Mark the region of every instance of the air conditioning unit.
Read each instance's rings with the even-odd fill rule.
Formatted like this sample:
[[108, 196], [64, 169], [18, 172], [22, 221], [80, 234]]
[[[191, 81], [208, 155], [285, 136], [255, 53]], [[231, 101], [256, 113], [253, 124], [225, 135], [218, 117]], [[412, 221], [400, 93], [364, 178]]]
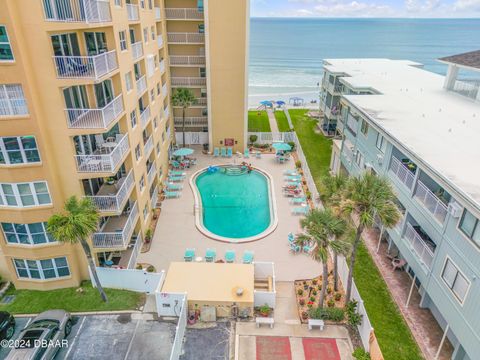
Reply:
[[380, 166], [381, 165], [383, 164], [384, 156], [381, 154], [377, 154], [377, 162]]
[[374, 171], [372, 164], [368, 163], [366, 163], [364, 164], [365, 172], [373, 175]]
[[454, 201], [453, 201], [448, 204], [448, 211], [451, 215], [451, 216], [455, 218], [459, 218], [462, 215], [463, 209], [461, 205]]

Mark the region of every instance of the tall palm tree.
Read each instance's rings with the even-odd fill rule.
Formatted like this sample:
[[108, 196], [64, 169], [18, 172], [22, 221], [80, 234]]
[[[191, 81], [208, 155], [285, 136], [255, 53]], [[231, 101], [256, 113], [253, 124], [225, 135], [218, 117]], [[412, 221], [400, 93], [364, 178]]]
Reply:
[[185, 114], [187, 109], [193, 105], [197, 103], [197, 99], [191, 90], [186, 88], [177, 88], [172, 96], [172, 101], [174, 106], [180, 106], [182, 109], [182, 122], [183, 142], [183, 146], [185, 146]]
[[362, 176], [349, 178], [348, 182], [345, 188], [344, 199], [341, 205], [342, 212], [348, 215], [355, 214], [358, 218], [358, 224], [356, 228], [354, 240], [350, 260], [350, 264], [347, 283], [346, 302], [350, 300], [351, 294], [353, 271], [355, 263], [357, 250], [364, 230], [372, 227], [375, 222], [375, 217], [379, 218], [385, 228], [391, 228], [395, 226], [400, 219], [401, 215], [395, 203], [396, 198], [392, 187], [386, 178], [377, 176], [369, 173], [364, 173]]
[[319, 307], [323, 307], [324, 303], [326, 289], [328, 285], [328, 254], [329, 248], [339, 251], [345, 246], [343, 242], [336, 240], [346, 231], [346, 222], [337, 216], [330, 210], [313, 209], [299, 222], [304, 232], [303, 234], [299, 234], [296, 239], [296, 244], [301, 246], [310, 245], [312, 246], [311, 254], [313, 259], [322, 263], [322, 286], [320, 296]]
[[83, 198], [79, 200], [76, 196], [72, 196], [66, 200], [64, 207], [65, 212], [61, 214], [55, 214], [50, 217], [47, 224], [47, 230], [57, 241], [65, 243], [75, 244], [80, 243], [86, 256], [89, 267], [95, 283], [103, 301], [107, 302], [108, 300], [103, 288], [100, 283], [91, 251], [86, 239], [88, 238], [96, 231], [99, 219], [99, 215], [95, 206], [91, 200], [87, 198]]

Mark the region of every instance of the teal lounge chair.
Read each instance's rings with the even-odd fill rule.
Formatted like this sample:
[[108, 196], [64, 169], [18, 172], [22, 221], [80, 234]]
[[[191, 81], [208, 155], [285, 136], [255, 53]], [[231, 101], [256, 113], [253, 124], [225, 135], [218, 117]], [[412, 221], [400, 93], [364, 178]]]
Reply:
[[246, 250], [243, 255], [243, 264], [251, 264], [253, 262], [254, 256], [254, 252], [252, 251]]
[[256, 158], [259, 159], [261, 158], [261, 153], [262, 152], [258, 151], [256, 153]]
[[289, 246], [290, 246], [290, 250], [296, 253], [300, 251], [301, 250], [299, 245], [293, 244], [295, 243], [290, 243]]
[[235, 251], [233, 250], [227, 250], [225, 254], [225, 259], [226, 263], [234, 263], [235, 261]]
[[288, 240], [291, 244], [292, 243], [295, 241], [295, 236], [294, 234], [290, 232], [288, 235]]
[[295, 198], [292, 198], [290, 201], [291, 204], [298, 205], [302, 204], [306, 202], [306, 197], [299, 197]]
[[247, 149], [249, 148], [245, 149], [244, 154], [244, 158], [249, 158], [249, 149]]
[[169, 176], [168, 179], [168, 181], [173, 182], [180, 182], [184, 180], [185, 178], [185, 176]]
[[175, 191], [184, 189], [182, 184], [168, 183], [167, 184], [167, 190], [169, 191], [173, 191], [171, 190]]
[[178, 169], [182, 168], [181, 164], [177, 161], [171, 161], [171, 164], [174, 169]]
[[300, 181], [288, 181], [290, 182], [286, 182], [285, 185], [288, 186], [295, 186], [299, 187], [301, 183]]
[[292, 214], [295, 215], [305, 215], [309, 212], [309, 208], [305, 206], [306, 207], [297, 207], [292, 209]]
[[195, 249], [193, 248], [187, 248], [185, 252], [184, 258], [185, 262], [192, 262], [195, 255]]
[[169, 176], [181, 176], [185, 177], [186, 175], [187, 174], [183, 171], [170, 170], [169, 172]]
[[214, 157], [218, 157], [219, 155], [219, 149], [220, 148], [216, 147], [214, 149], [214, 155], [213, 153]]
[[167, 199], [179, 198], [181, 194], [181, 192], [166, 190], [165, 190], [164, 194]]
[[295, 170], [284, 170], [283, 174], [286, 175], [291, 176], [295, 176], [300, 174]]
[[301, 181], [301, 176], [299, 175], [294, 175], [296, 176], [288, 175], [290, 176], [285, 176], [285, 180], [292, 181]]
[[205, 261], [208, 262], [214, 262], [216, 257], [216, 250], [211, 248], [209, 248], [206, 250]]
[[222, 147], [221, 150], [221, 157], [226, 157], [227, 155], [226, 148]]
[[233, 150], [230, 146], [228, 149], [227, 147], [227, 157], [230, 158], [233, 156]]
[[312, 249], [311, 246], [308, 245], [304, 245], [302, 249], [303, 249], [303, 252], [308, 253], [310, 253]]

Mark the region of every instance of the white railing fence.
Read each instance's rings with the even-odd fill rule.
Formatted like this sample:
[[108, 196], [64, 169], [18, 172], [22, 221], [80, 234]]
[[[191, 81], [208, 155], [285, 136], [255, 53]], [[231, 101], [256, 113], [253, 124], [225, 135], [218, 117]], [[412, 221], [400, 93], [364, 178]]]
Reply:
[[120, 187], [115, 195], [97, 196], [99, 195], [91, 196], [85, 196], [90, 198], [100, 212], [121, 211], [123, 207], [128, 196], [133, 188], [134, 182], [133, 170], [131, 170], [125, 178], [121, 178], [118, 182], [123, 181]]
[[63, 22], [79, 22], [94, 23], [107, 22], [111, 21], [110, 5], [108, 0], [44, 0], [43, 3], [45, 18], [48, 21]]
[[138, 5], [134, 4], [126, 4], [128, 20], [133, 21], [137, 21], [139, 18], [139, 14]]
[[144, 144], [144, 154], [147, 158], [149, 156], [151, 151], [152, 151], [153, 147], [153, 135], [150, 135], [150, 136]]
[[415, 177], [413, 173], [395, 157], [392, 156], [392, 157], [390, 165], [390, 169], [397, 178], [399, 180], [409, 188], [407, 189], [411, 189], [415, 181]]
[[84, 78], [99, 79], [109, 73], [118, 68], [115, 49], [111, 51], [92, 56], [53, 56], [54, 61], [56, 68], [58, 78]]
[[147, 89], [146, 76], [144, 75], [137, 80], [136, 79], [137, 95], [139, 98]]
[[[200, 145], [207, 144], [209, 141], [209, 133], [207, 132], [185, 132], [185, 144], [188, 145]], [[176, 143], [178, 144], [182, 144], [183, 146], [183, 132], [175, 132]]]
[[192, 87], [201, 86], [205, 86], [206, 84], [206, 78], [198, 77], [172, 77], [171, 80], [171, 85], [174, 86], [194, 86]]
[[167, 33], [168, 42], [173, 43], [203, 43], [205, 40], [205, 35], [201, 33], [194, 33], [180, 32], [176, 33], [172, 32], [168, 32], [170, 33]]
[[136, 264], [136, 260], [141, 249], [143, 242], [141, 235], [139, 234], [136, 239], [135, 244], [132, 250], [131, 256], [127, 265], [127, 269], [134, 269]]
[[[208, 117], [204, 116], [200, 117], [185, 117], [185, 126], [188, 127], [204, 127], [208, 126]], [[181, 117], [174, 117], [174, 125], [177, 127], [182, 127], [183, 125], [183, 118]], [[169, 115], [165, 114], [167, 118], [168, 116]]]
[[204, 17], [203, 13], [194, 8], [166, 8], [165, 11], [167, 20], [200, 20]]
[[248, 132], [247, 136], [249, 137], [247, 139], [250, 143], [250, 136], [252, 135], [256, 135], [258, 139], [254, 142], [256, 143], [263, 144], [270, 144], [274, 142], [295, 142], [296, 136], [297, 135], [293, 132], [280, 132], [276, 133], [268, 132]]
[[143, 130], [145, 128], [148, 123], [151, 114], [149, 105], [141, 112], [140, 117], [140, 122]]
[[266, 304], [271, 308], [275, 309], [276, 305], [276, 280], [274, 266], [274, 262], [253, 262], [254, 268], [254, 278], [264, 280], [271, 278], [272, 283], [272, 287], [271, 291], [261, 290], [254, 290], [254, 306], [262, 306]]
[[408, 241], [419, 259], [421, 263], [425, 264], [430, 270], [434, 257], [434, 253], [409, 222], [407, 224], [404, 236]]
[[455, 82], [452, 90], [470, 98], [480, 100], [480, 81], [476, 81], [456, 80]]
[[312, 196], [312, 200], [315, 204], [319, 204], [320, 196], [314, 181], [313, 177], [309, 168], [307, 160], [303, 152], [300, 142], [294, 132], [295, 136], [294, 141], [296, 145], [296, 152], [299, 159], [302, 165], [303, 175], [306, 180], [307, 184]]
[[[153, 293], [162, 285], [165, 277], [164, 271], [157, 273], [150, 273], [143, 270], [96, 267], [96, 271], [100, 282], [104, 288], [123, 289], [138, 292]], [[92, 286], [96, 287], [92, 274], [90, 272], [90, 277], [92, 281]]]
[[447, 215], [447, 205], [443, 202], [420, 180], [418, 180], [414, 195], [417, 200], [421, 202], [430, 213], [442, 224], [443, 224]]
[[143, 56], [143, 48], [141, 40], [132, 44], [131, 45], [132, 57], [134, 61], [142, 56]]
[[157, 169], [155, 163], [152, 163], [151, 167], [150, 168], [147, 173], [147, 179], [149, 184], [152, 184], [156, 174]]
[[164, 42], [162, 34], [157, 34], [157, 44], [159, 48], [162, 48], [164, 44]]
[[178, 360], [182, 352], [183, 343], [186, 329], [187, 321], [188, 306], [187, 299], [187, 295], [184, 296], [181, 302], [181, 310], [178, 319], [175, 336], [172, 348], [170, 355], [170, 360]]
[[124, 111], [122, 95], [118, 95], [116, 98], [104, 107], [99, 109], [89, 108], [69, 108], [65, 109], [67, 120], [67, 124], [69, 128], [84, 129], [101, 129], [106, 128]]
[[170, 64], [173, 65], [181, 66], [188, 65], [205, 65], [206, 60], [205, 56], [199, 56], [177, 55], [173, 55], [171, 56], [170, 57]]

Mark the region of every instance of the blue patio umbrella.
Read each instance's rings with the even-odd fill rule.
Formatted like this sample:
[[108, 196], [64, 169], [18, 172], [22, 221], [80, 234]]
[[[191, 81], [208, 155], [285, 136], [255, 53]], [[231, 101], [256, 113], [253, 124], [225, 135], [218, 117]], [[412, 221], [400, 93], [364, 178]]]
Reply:
[[279, 106], [285, 105], [286, 104], [285, 101], [279, 100], [280, 101], [276, 101], [276, 104]]
[[282, 143], [274, 143], [272, 146], [275, 150], [280, 151], [289, 151], [291, 150], [291, 146], [289, 144], [281, 142]]
[[174, 156], [184, 156], [191, 155], [194, 151], [193, 149], [187, 148], [182, 148], [175, 150], [173, 153]]
[[260, 104], [264, 106], [268, 106], [270, 107], [272, 106], [272, 102], [270, 101], [264, 100], [266, 101], [261, 101]]

